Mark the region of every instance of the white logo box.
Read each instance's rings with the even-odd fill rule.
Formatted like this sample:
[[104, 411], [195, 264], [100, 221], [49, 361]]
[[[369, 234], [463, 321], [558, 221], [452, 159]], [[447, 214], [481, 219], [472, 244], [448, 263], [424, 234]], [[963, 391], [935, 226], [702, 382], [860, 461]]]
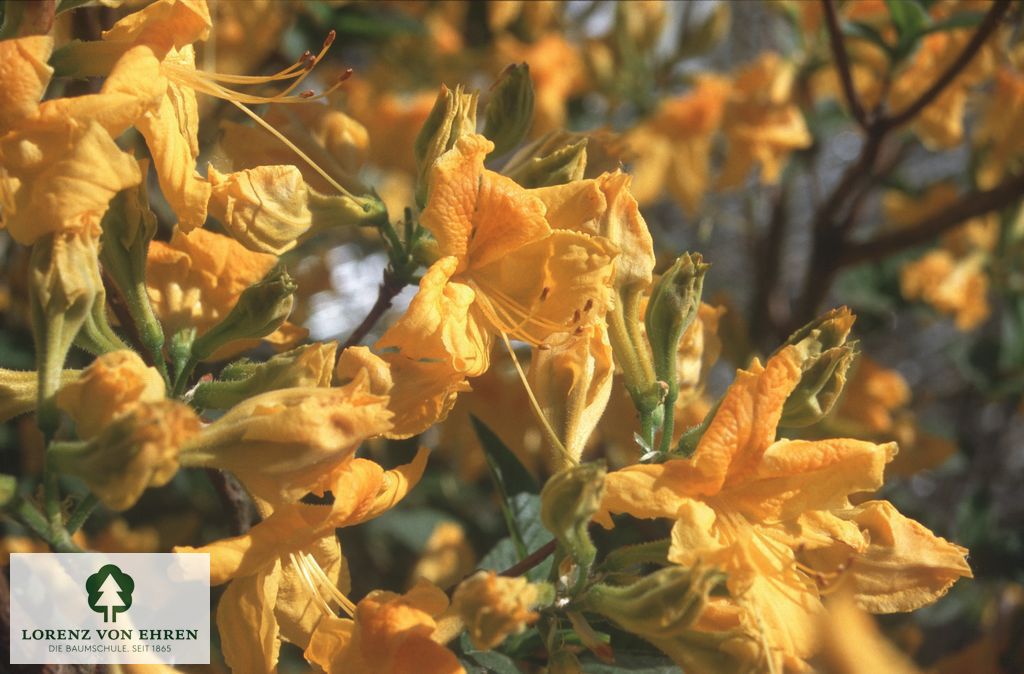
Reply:
[[142, 554], [112, 553], [13, 553], [10, 557], [10, 664], [210, 664], [210, 595], [209, 554], [146, 553]]

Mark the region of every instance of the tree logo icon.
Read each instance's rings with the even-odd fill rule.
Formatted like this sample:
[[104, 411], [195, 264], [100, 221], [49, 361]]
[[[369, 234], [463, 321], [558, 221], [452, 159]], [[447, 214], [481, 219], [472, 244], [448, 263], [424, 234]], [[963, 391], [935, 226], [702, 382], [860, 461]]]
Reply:
[[88, 595], [88, 604], [92, 610], [104, 614], [104, 622], [116, 622], [116, 615], [129, 609], [132, 604], [132, 594], [135, 588], [135, 584], [132, 577], [113, 564], [107, 564], [87, 578], [85, 585]]

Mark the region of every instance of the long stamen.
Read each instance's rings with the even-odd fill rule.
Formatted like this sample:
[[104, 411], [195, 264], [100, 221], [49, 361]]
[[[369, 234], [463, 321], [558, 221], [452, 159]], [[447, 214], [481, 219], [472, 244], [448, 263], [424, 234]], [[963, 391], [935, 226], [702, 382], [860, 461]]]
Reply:
[[356, 606], [334, 583], [326, 574], [310, 553], [300, 553], [304, 556], [310, 570], [314, 576], [320, 580], [322, 587], [326, 589], [329, 595], [350, 617], [354, 617]]
[[272, 126], [248, 108], [237, 101], [229, 99], [229, 101], [241, 110], [266, 130], [280, 140], [294, 152], [333, 187], [341, 194], [352, 198], [356, 198], [328, 174], [305, 153]]
[[303, 562], [301, 552], [297, 557], [295, 553], [289, 553], [290, 560], [298, 572], [301, 578], [309, 588], [314, 600], [325, 615], [335, 615], [328, 602], [321, 596], [317, 585], [313, 580]]
[[499, 331], [530, 402], [535, 416], [548, 436], [551, 443], [569, 465], [578, 465], [578, 460], [570, 454], [550, 425], [539, 405], [529, 384], [525, 374], [513, 349], [507, 335], [504, 331]]

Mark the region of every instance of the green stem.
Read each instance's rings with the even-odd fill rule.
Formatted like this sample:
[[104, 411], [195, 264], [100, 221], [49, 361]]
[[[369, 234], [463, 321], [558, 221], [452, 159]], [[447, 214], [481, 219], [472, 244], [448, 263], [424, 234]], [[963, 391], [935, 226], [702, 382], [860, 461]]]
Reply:
[[75, 543], [63, 528], [56, 532], [52, 530], [48, 521], [35, 505], [19, 497], [11, 509], [17, 517], [19, 521], [50, 545], [51, 548], [57, 552], [81, 552], [81, 548]]
[[94, 511], [100, 502], [94, 494], [88, 493], [79, 503], [68, 519], [66, 527], [69, 534], [74, 534], [85, 522]]
[[636, 565], [651, 563], [659, 563], [663, 564], [667, 562], [667, 556], [671, 541], [666, 538], [634, 545], [619, 548], [608, 554], [601, 566], [603, 571], [620, 571]]

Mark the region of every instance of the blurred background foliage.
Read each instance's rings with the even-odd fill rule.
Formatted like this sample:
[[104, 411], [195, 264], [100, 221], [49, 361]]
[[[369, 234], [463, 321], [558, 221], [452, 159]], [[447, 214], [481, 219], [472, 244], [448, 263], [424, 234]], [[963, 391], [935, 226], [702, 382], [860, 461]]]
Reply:
[[[840, 26], [852, 58], [853, 87], [865, 109], [860, 124], [843, 94], [821, 2], [787, 2], [340, 2], [254, 0], [212, 2], [215, 32], [198, 54], [201, 68], [227, 73], [270, 73], [286, 67], [335, 29], [338, 40], [310, 80], [319, 88], [349, 67], [355, 73], [327, 102], [359, 123], [344, 131], [360, 181], [381, 193], [394, 222], [411, 202], [415, 169], [411, 147], [442, 83], [486, 90], [509, 63], [527, 62], [537, 96], [531, 140], [562, 128], [588, 136], [588, 177], [621, 164], [636, 174], [634, 185], [664, 269], [681, 250], [700, 251], [713, 266], [705, 282], [705, 300], [726, 308], [719, 325], [723, 356], [712, 370], [708, 394], [713, 400], [752, 357], [769, 353], [794, 329], [827, 307], [847, 304], [859, 318], [854, 329], [863, 356], [839, 410], [820, 428], [900, 443], [903, 451], [881, 496], [943, 536], [968, 547], [975, 580], [959, 582], [949, 597], [930, 609], [883, 619], [889, 635], [922, 664], [942, 672], [1024, 672], [1024, 416], [1024, 216], [1021, 212], [1024, 111], [1020, 5], [1011, 7], [997, 33], [915, 122], [881, 131], [870, 120], [871, 101], [884, 101], [892, 113], [936, 81], [992, 8], [992, 3], [912, 0], [838, 2]], [[517, 561], [469, 416], [476, 415], [534, 472], [546, 472], [539, 431], [533, 427], [506, 357], [463, 398], [447, 422], [420, 439], [375, 443], [365, 450], [387, 466], [408, 460], [421, 442], [435, 447], [450, 469], [432, 470], [402, 506], [374, 521], [341, 533], [357, 600], [373, 587], [402, 588], [421, 575], [448, 587], [477, 567], [505, 569]], [[347, 339], [373, 304], [387, 259], [373, 231], [319, 233], [283, 257], [300, 285], [294, 322], [306, 324], [315, 340]], [[228, 535], [249, 515], [226, 512], [216, 477], [187, 469], [122, 516], [99, 512], [83, 533], [96, 549], [151, 550]], [[1, 237], [4, 274], [0, 287], [0, 367], [32, 369], [32, 340], [26, 316], [25, 250]], [[40, 470], [42, 442], [31, 420], [20, 418], [0, 428], [2, 472], [32, 474]], [[219, 142], [244, 118], [222, 100], [201, 99], [200, 161], [229, 167], [234, 158]], [[475, 653], [463, 642], [463, 660], [476, 671], [513, 672], [532, 665], [541, 640], [531, 631], [491, 653]], [[58, 16], [57, 33], [64, 39], [94, 39], [137, 2], [118, 7], [87, 5]], [[617, 666], [588, 662], [587, 671], [672, 672], [650, 649], [615, 633]], [[621, 463], [635, 424], [626, 402], [588, 453]], [[647, 522], [595, 534], [601, 551], [666, 535], [665, 523]], [[538, 530], [523, 535], [530, 551], [548, 541], [537, 525], [537, 499], [524, 494], [515, 503]], [[926, 258], [941, 271], [915, 293], [909, 270]], [[94, 81], [56, 81], [49, 95], [85, 94]], [[712, 78], [721, 78], [742, 93], [740, 103], [716, 100]], [[744, 121], [771, 135], [770, 148], [747, 147]], [[174, 224], [171, 210], [154, 198], [164, 240]], [[8, 552], [31, 546], [14, 526], [6, 525]], [[377, 329], [403, 310], [413, 290], [407, 287]], [[753, 152], [759, 171], [731, 166]], [[300, 671], [302, 658], [283, 659], [281, 671]], [[934, 225], [943, 213], [964, 217]]]

